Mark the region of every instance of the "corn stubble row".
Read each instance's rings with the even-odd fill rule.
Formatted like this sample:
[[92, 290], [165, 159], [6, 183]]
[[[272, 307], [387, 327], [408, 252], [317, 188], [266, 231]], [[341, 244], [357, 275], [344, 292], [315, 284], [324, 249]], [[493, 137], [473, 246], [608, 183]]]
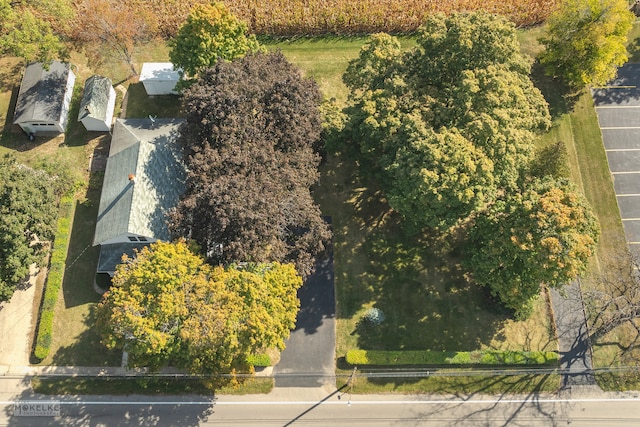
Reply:
[[[558, 0], [366, 0], [228, 0], [223, 1], [231, 11], [248, 24], [251, 32], [261, 35], [286, 36], [301, 35], [336, 34], [364, 34], [377, 32], [404, 33], [415, 31], [424, 21], [425, 17], [437, 13], [448, 13], [458, 11], [471, 11], [482, 10], [506, 16], [519, 27], [527, 27], [543, 22], [556, 6]], [[170, 0], [150, 0], [158, 6], [154, 9], [162, 19], [161, 26], [165, 35], [172, 36], [188, 13], [190, 6], [199, 3], [206, 3], [210, 0], [190, 0], [177, 2]]]

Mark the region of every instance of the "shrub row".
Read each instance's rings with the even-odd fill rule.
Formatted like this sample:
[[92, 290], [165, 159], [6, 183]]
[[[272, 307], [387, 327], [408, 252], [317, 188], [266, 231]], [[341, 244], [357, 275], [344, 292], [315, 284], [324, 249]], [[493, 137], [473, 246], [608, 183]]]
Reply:
[[263, 353], [261, 354], [254, 354], [247, 357], [247, 363], [252, 366], [257, 367], [267, 367], [272, 365], [271, 359], [269, 355]]
[[74, 202], [73, 197], [66, 196], [61, 200], [60, 207], [60, 212], [49, 265], [49, 270], [45, 286], [37, 331], [37, 335], [34, 355], [37, 359], [42, 360], [48, 355], [52, 340], [53, 317], [56, 304], [63, 279], [66, 261], [67, 253]]
[[549, 351], [545, 352], [539, 351], [514, 351], [482, 350], [467, 352], [421, 351], [389, 351], [367, 350], [349, 350], [346, 355], [346, 362], [352, 365], [548, 365], [558, 363], [558, 353]]

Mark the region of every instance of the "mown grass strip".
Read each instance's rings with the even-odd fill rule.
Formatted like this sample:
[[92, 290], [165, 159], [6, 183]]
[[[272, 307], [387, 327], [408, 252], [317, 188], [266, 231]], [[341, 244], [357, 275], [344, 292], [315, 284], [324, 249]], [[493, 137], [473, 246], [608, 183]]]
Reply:
[[437, 376], [421, 377], [400, 376], [388, 377], [365, 377], [357, 375], [348, 383], [351, 371], [338, 371], [340, 375], [337, 380], [337, 387], [346, 393], [358, 394], [391, 393], [418, 394], [422, 393], [468, 395], [480, 393], [493, 394], [526, 394], [548, 392], [555, 392], [560, 388], [561, 376], [555, 373], [512, 375], [455, 375], [447, 376], [441, 370]]
[[133, 394], [152, 395], [181, 395], [185, 394], [210, 395], [214, 392], [220, 394], [231, 394], [235, 395], [252, 394], [265, 394], [270, 392], [274, 384], [273, 379], [257, 377], [246, 379], [241, 384], [233, 385], [220, 385], [210, 381], [194, 378], [139, 377], [135, 378], [116, 378], [108, 377], [86, 378], [71, 377], [63, 378], [54, 378], [34, 377], [31, 382], [34, 392], [47, 395], [129, 395]]

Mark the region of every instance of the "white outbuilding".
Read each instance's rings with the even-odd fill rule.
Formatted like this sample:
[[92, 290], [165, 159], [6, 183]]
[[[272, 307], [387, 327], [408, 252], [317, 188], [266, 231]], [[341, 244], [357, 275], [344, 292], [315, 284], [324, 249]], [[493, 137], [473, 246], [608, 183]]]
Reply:
[[180, 78], [179, 70], [174, 69], [173, 64], [169, 62], [165, 63], [153, 63], [149, 62], [143, 64], [141, 72], [138, 80], [143, 83], [147, 95], [174, 95], [179, 93], [174, 89]]
[[110, 79], [102, 76], [95, 75], [86, 80], [82, 99], [80, 105], [80, 109], [78, 119], [84, 126], [89, 131], [108, 132], [111, 128], [115, 106], [116, 94]]

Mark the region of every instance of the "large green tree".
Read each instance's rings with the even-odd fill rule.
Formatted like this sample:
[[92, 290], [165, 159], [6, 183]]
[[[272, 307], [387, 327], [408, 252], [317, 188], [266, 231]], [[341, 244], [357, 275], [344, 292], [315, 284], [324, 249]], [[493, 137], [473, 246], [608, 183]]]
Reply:
[[540, 286], [559, 287], [575, 278], [586, 269], [589, 258], [594, 252], [599, 235], [598, 222], [584, 197], [565, 179], [557, 180], [549, 177], [528, 183], [524, 191], [512, 193], [478, 216], [470, 231], [470, 238], [466, 253], [466, 264], [470, 268], [477, 283], [487, 286], [505, 305], [521, 315], [527, 315], [532, 299], [540, 294]]
[[198, 374], [217, 373], [245, 367], [249, 355], [267, 348], [284, 348], [284, 341], [294, 327], [299, 305], [297, 290], [303, 282], [292, 265], [276, 263], [223, 267], [211, 267], [182, 240], [175, 243], [157, 242], [143, 249], [132, 259], [127, 259], [118, 267], [111, 287], [97, 308], [98, 322], [105, 345], [110, 348], [125, 348], [129, 355], [129, 365], [133, 367], [146, 366], [157, 369], [170, 363]]
[[0, 301], [5, 301], [11, 298], [17, 286], [28, 275], [30, 264], [35, 263], [41, 266], [49, 243], [53, 238], [57, 215], [57, 195], [55, 190], [59, 188], [55, 178], [40, 170], [35, 170], [17, 163], [15, 159], [6, 156], [0, 159]]
[[547, 22], [546, 34], [540, 40], [545, 47], [540, 56], [540, 61], [546, 68], [547, 74], [561, 78], [574, 87], [582, 87], [586, 85], [603, 85], [616, 75], [617, 68], [628, 60], [626, 47], [627, 37], [636, 17], [628, 9], [628, 2], [624, 0], [562, 0], [557, 11], [550, 16]]
[[322, 130], [319, 111], [320, 93], [314, 81], [302, 77], [299, 70], [287, 61], [281, 53], [256, 53], [232, 62], [220, 61], [213, 68], [203, 71], [199, 79], [184, 95], [185, 124], [181, 128], [180, 140], [185, 148], [188, 173], [186, 192], [173, 215], [172, 228], [176, 235], [192, 238], [204, 248], [210, 261], [225, 264], [236, 262], [293, 262], [304, 277], [315, 267], [315, 257], [324, 250], [330, 232], [311, 196], [310, 189], [318, 179], [319, 154], [314, 150]]
[[200, 72], [206, 68], [211, 67], [220, 59], [230, 60], [244, 56], [248, 53], [259, 49], [259, 44], [254, 36], [247, 34], [247, 25], [234, 16], [222, 2], [213, 2], [207, 5], [195, 5], [185, 22], [179, 29], [175, 37], [169, 41], [170, 50], [169, 55], [171, 61], [175, 67], [181, 69], [181, 76], [190, 79], [197, 77]]
[[26, 62], [39, 61], [48, 63], [55, 59], [64, 59], [67, 55], [67, 50], [62, 40], [68, 27], [68, 23], [73, 15], [73, 11], [70, 0], [0, 0], [0, 52], [24, 58]]
[[416, 47], [403, 53], [397, 38], [384, 34], [374, 35], [348, 67], [343, 78], [350, 91], [350, 105], [345, 111], [347, 118], [343, 134], [346, 142], [341, 150], [354, 156], [359, 161], [364, 175], [378, 181], [392, 207], [401, 213], [411, 226], [446, 228], [493, 201], [499, 190], [514, 188], [531, 157], [535, 132], [549, 127], [550, 118], [545, 100], [529, 79], [529, 62], [520, 52], [514, 26], [504, 19], [483, 13], [431, 16], [419, 32]]

